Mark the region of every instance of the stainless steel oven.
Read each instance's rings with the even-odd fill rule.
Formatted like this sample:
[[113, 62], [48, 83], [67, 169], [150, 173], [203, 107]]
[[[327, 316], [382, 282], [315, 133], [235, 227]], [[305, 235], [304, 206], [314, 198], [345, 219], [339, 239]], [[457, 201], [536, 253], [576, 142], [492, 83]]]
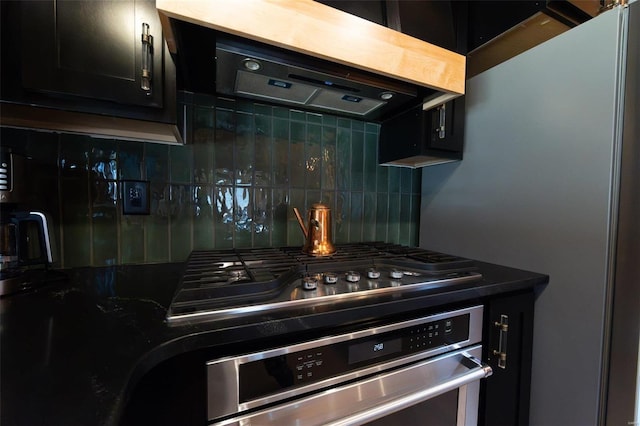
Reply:
[[218, 425], [353, 425], [359, 424], [386, 425], [477, 425], [480, 380], [491, 375], [491, 368], [480, 361], [483, 311], [482, 305], [465, 308], [324, 337], [310, 341], [294, 342], [286, 346], [211, 361], [207, 363], [208, 419], [210, 423]]

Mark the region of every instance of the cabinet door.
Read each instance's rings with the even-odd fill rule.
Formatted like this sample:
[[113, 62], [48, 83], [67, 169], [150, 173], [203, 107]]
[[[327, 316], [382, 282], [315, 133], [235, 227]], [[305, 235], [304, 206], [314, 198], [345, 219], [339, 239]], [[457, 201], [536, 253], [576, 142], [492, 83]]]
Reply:
[[493, 299], [486, 305], [485, 318], [485, 335], [484, 358], [493, 370], [493, 375], [483, 381], [480, 412], [481, 423], [488, 426], [513, 425], [528, 425], [533, 332], [534, 298], [533, 290], [525, 292]]
[[[25, 89], [57, 95], [69, 95], [133, 105], [161, 108], [163, 103], [162, 62], [163, 53], [161, 28], [154, 0], [106, 1], [47, 0], [21, 2], [22, 84]], [[142, 32], [144, 24], [148, 24], [150, 33], [156, 46], [151, 62], [152, 81], [151, 90], [142, 89], [143, 47]]]
[[429, 141], [427, 145], [432, 149], [462, 153], [464, 142], [464, 125], [465, 103], [465, 97], [463, 96], [446, 103], [429, 111], [430, 115], [430, 126], [428, 134]]
[[457, 28], [453, 2], [449, 1], [422, 1], [418, 2], [411, 0], [400, 0], [388, 3], [388, 10], [390, 27], [417, 38], [444, 48], [450, 50], [456, 51], [456, 32]]

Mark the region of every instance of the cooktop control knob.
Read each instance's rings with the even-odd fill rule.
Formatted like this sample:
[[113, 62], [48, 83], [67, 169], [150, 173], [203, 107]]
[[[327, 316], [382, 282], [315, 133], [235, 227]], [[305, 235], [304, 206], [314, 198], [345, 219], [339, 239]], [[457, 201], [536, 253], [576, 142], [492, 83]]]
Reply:
[[327, 284], [336, 284], [338, 280], [337, 274], [330, 272], [326, 272], [328, 273], [324, 273], [324, 282]]
[[303, 279], [302, 286], [304, 290], [315, 290], [317, 287], [317, 279], [313, 277], [304, 277]]
[[358, 282], [360, 279], [360, 274], [356, 271], [349, 271], [347, 272], [346, 273], [346, 277], [345, 277], [348, 282]]
[[367, 277], [371, 279], [378, 279], [380, 276], [381, 275], [379, 271], [374, 268], [369, 268], [367, 271]]
[[396, 269], [392, 269], [389, 274], [390, 278], [395, 279], [401, 279], [403, 276], [403, 272], [400, 270]]

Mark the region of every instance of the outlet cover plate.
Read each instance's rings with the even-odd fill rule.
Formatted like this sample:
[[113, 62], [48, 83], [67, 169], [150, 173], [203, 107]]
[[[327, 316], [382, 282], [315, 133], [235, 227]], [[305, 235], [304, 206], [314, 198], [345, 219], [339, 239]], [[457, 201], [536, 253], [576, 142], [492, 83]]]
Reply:
[[122, 182], [122, 211], [124, 215], [150, 215], [150, 181], [126, 180]]

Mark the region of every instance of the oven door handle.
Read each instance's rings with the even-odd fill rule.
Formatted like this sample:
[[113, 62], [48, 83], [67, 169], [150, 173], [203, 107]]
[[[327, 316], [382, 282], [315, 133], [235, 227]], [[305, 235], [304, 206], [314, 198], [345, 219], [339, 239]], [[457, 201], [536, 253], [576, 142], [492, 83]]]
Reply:
[[326, 426], [339, 426], [360, 425], [386, 416], [393, 413], [412, 406], [450, 391], [491, 376], [493, 372], [491, 367], [487, 364], [483, 363], [477, 358], [462, 351], [459, 362], [470, 370], [466, 373], [434, 385], [431, 385], [426, 389], [395, 399], [372, 408], [326, 424]]
[[469, 417], [458, 424], [474, 424], [477, 417], [477, 409], [479, 389], [479, 380], [492, 374], [491, 367], [477, 359], [481, 353], [481, 344], [472, 348], [462, 349], [412, 364], [405, 367], [369, 377], [356, 382], [333, 388], [305, 397], [258, 411], [225, 420], [214, 425], [281, 425], [286, 424], [325, 425], [357, 425], [372, 421], [458, 388], [461, 393], [466, 392], [465, 398], [470, 408]]

